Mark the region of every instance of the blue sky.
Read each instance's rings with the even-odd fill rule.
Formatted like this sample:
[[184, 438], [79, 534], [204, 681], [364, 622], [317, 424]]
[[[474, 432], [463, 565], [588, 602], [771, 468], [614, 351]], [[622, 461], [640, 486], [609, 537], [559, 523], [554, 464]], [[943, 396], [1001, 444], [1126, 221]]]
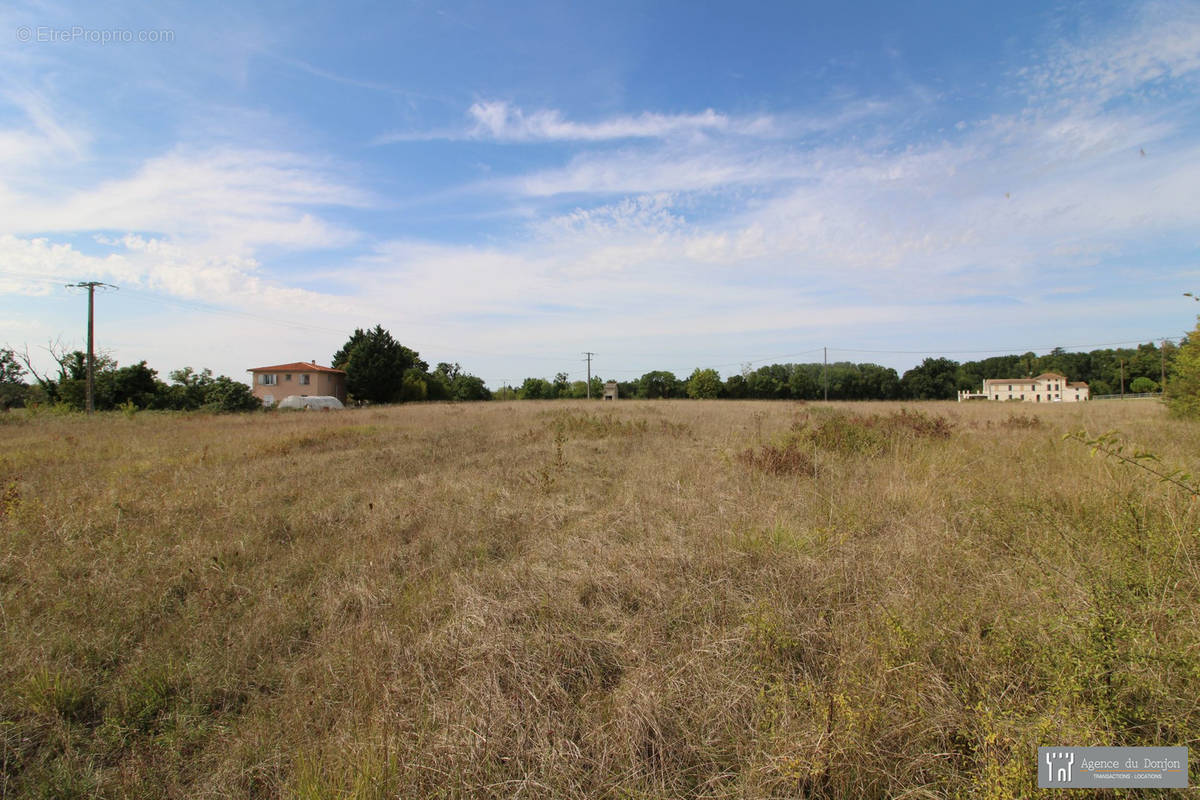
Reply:
[[97, 343], [124, 364], [145, 359], [162, 374], [187, 364], [241, 377], [250, 366], [314, 358], [325, 364], [354, 328], [381, 323], [429, 361], [455, 360], [493, 385], [563, 371], [582, 378], [582, 350], [596, 351], [596, 372], [625, 380], [649, 370], [715, 366], [728, 376], [748, 362], [830, 359], [880, 362], [903, 370], [929, 354], [971, 359], [994, 353], [1143, 341], [1188, 331], [1197, 311], [1181, 293], [1200, 290], [1200, 6], [1194, 3], [574, 3], [85, 4], [20, 2], [0, 7], [0, 344], [29, 348], [44, 368], [47, 341], [83, 347], [85, 299], [61, 284], [94, 278], [121, 286], [98, 298]]

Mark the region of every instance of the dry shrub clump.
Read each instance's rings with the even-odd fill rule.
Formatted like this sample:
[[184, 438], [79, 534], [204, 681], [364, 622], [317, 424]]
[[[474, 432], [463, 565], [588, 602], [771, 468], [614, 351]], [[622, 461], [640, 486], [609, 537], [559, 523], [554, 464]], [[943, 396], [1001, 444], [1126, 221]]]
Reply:
[[848, 454], [877, 455], [906, 439], [949, 439], [954, 426], [946, 417], [903, 408], [886, 414], [859, 415], [822, 408], [815, 412], [805, 412], [792, 423], [790, 443], [801, 441], [816, 449]]
[[737, 460], [745, 466], [773, 474], [795, 474], [807, 476], [816, 475], [816, 464], [812, 454], [795, 437], [786, 439], [782, 444], [763, 444], [757, 448], [751, 447], [737, 453]]
[[1200, 738], [1200, 620], [1200, 507], [1186, 490], [1137, 465], [1197, 473], [1200, 429], [1138, 401], [1028, 408], [1017, 425], [1001, 404], [807, 404], [677, 401], [419, 404], [324, 414], [9, 416], [0, 439], [0, 797], [525, 798], [1021, 798], [1036, 795], [1036, 747], [1055, 744], [1187, 744]]
[[1017, 429], [1034, 429], [1043, 427], [1045, 423], [1037, 416], [1033, 414], [1010, 413], [1005, 419], [997, 423], [998, 427]]

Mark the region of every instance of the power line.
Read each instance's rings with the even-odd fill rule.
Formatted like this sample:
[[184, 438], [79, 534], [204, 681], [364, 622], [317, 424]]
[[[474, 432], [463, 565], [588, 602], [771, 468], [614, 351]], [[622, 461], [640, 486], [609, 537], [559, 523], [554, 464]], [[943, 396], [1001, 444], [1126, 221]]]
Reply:
[[831, 347], [827, 349], [836, 352], [911, 355], [927, 355], [933, 352], [944, 354], [980, 354], [1049, 351], [1057, 349], [1076, 351], [1086, 348], [1110, 347], [1123, 345], [1140, 344], [1157, 340], [1170, 340], [1180, 337], [1162, 336], [1155, 336], [1146, 338], [1125, 341], [1067, 345], [1000, 347], [985, 349], [950, 350], [940, 349], [935, 351], [930, 349], [918, 350], [885, 350], [861, 348], [839, 347]]

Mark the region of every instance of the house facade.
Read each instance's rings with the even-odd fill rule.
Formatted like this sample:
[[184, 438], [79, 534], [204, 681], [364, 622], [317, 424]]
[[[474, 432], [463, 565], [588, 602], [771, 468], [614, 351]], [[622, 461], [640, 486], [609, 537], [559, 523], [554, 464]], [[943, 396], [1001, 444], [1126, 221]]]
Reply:
[[1032, 378], [1011, 379], [1007, 378], [984, 380], [981, 392], [960, 391], [957, 398], [961, 402], [967, 400], [990, 400], [1017, 401], [1037, 403], [1044, 402], [1082, 402], [1090, 399], [1090, 390], [1086, 382], [1071, 382], [1063, 375], [1047, 372]]
[[248, 369], [252, 376], [252, 393], [266, 405], [274, 405], [290, 395], [307, 396], [333, 396], [343, 403], [347, 400], [346, 390], [346, 375], [344, 371], [318, 365], [314, 362], [296, 362], [287, 364]]

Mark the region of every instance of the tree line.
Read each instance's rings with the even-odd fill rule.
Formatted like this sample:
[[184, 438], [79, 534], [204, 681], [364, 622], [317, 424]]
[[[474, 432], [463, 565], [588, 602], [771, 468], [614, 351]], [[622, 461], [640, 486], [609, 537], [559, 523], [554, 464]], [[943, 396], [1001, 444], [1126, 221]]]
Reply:
[[[223, 375], [215, 376], [207, 369], [197, 372], [189, 367], [169, 372], [170, 383], [163, 382], [145, 360], [122, 368], [107, 354], [99, 354], [93, 359], [94, 390], [93, 405], [98, 410], [130, 409], [193, 410], [202, 409], [219, 412], [246, 411], [261, 407], [261, 403], [244, 383]], [[57, 366], [57, 372], [39, 373], [27, 354], [18, 354], [10, 348], [0, 348], [0, 408], [46, 405], [81, 411], [86, 407], [87, 355], [80, 351], [65, 352], [51, 347], [51, 354]], [[26, 371], [35, 379], [31, 385], [24, 382]]]
[[[985, 379], [1026, 377], [1052, 371], [1089, 384], [1092, 394], [1159, 391], [1162, 374], [1174, 375], [1180, 352], [1193, 339], [1200, 347], [1200, 333], [1194, 331], [1179, 345], [1146, 343], [1135, 347], [1073, 352], [1058, 348], [1042, 356], [1030, 352], [962, 362], [932, 356], [904, 373], [875, 363], [786, 363], [747, 368], [724, 379], [712, 368], [696, 368], [686, 379], [664, 370], [649, 371], [636, 380], [616, 381], [621, 398], [695, 398], [835, 400], [954, 399], [959, 390], [978, 391]], [[482, 379], [463, 370], [459, 363], [441, 362], [431, 369], [418, 352], [401, 344], [381, 324], [369, 329], [357, 329], [333, 356], [331, 365], [346, 372], [350, 401], [372, 403], [453, 400], [601, 398], [605, 381], [597, 376], [589, 384], [560, 371], [552, 378], [528, 377], [517, 388], [505, 387], [493, 394]], [[261, 403], [241, 381], [189, 368], [172, 371], [166, 383], [144, 361], [122, 367], [106, 355], [98, 355], [95, 364], [95, 407], [102, 410], [119, 408], [234, 411], [260, 409]], [[38, 374], [26, 354], [0, 347], [0, 408], [31, 404], [59, 404], [70, 409], [84, 408], [86, 391], [86, 355], [80, 351], [62, 352], [51, 348], [58, 373]], [[24, 382], [26, 370], [35, 378], [31, 385]]]
[[[895, 369], [872, 363], [783, 363], [745, 369], [724, 379], [714, 370], [698, 368], [684, 379], [669, 371], [653, 370], [634, 380], [617, 381], [619, 396], [645, 399], [668, 398], [788, 399], [801, 400], [854, 400], [955, 399], [959, 390], [979, 391], [985, 379], [1032, 377], [1049, 371], [1064, 375], [1072, 382], [1087, 382], [1093, 395], [1115, 394], [1121, 392], [1159, 392], [1162, 373], [1171, 374], [1180, 348], [1169, 341], [1161, 347], [1149, 342], [1133, 348], [1101, 349], [1085, 352], [1068, 352], [1060, 347], [1042, 356], [1029, 352], [963, 362], [931, 356], [901, 375]], [[567, 373], [560, 373], [552, 380], [527, 377], [513, 395], [518, 399], [582, 398], [587, 393], [584, 381], [570, 381]], [[594, 377], [591, 396], [600, 397], [603, 381]]]

